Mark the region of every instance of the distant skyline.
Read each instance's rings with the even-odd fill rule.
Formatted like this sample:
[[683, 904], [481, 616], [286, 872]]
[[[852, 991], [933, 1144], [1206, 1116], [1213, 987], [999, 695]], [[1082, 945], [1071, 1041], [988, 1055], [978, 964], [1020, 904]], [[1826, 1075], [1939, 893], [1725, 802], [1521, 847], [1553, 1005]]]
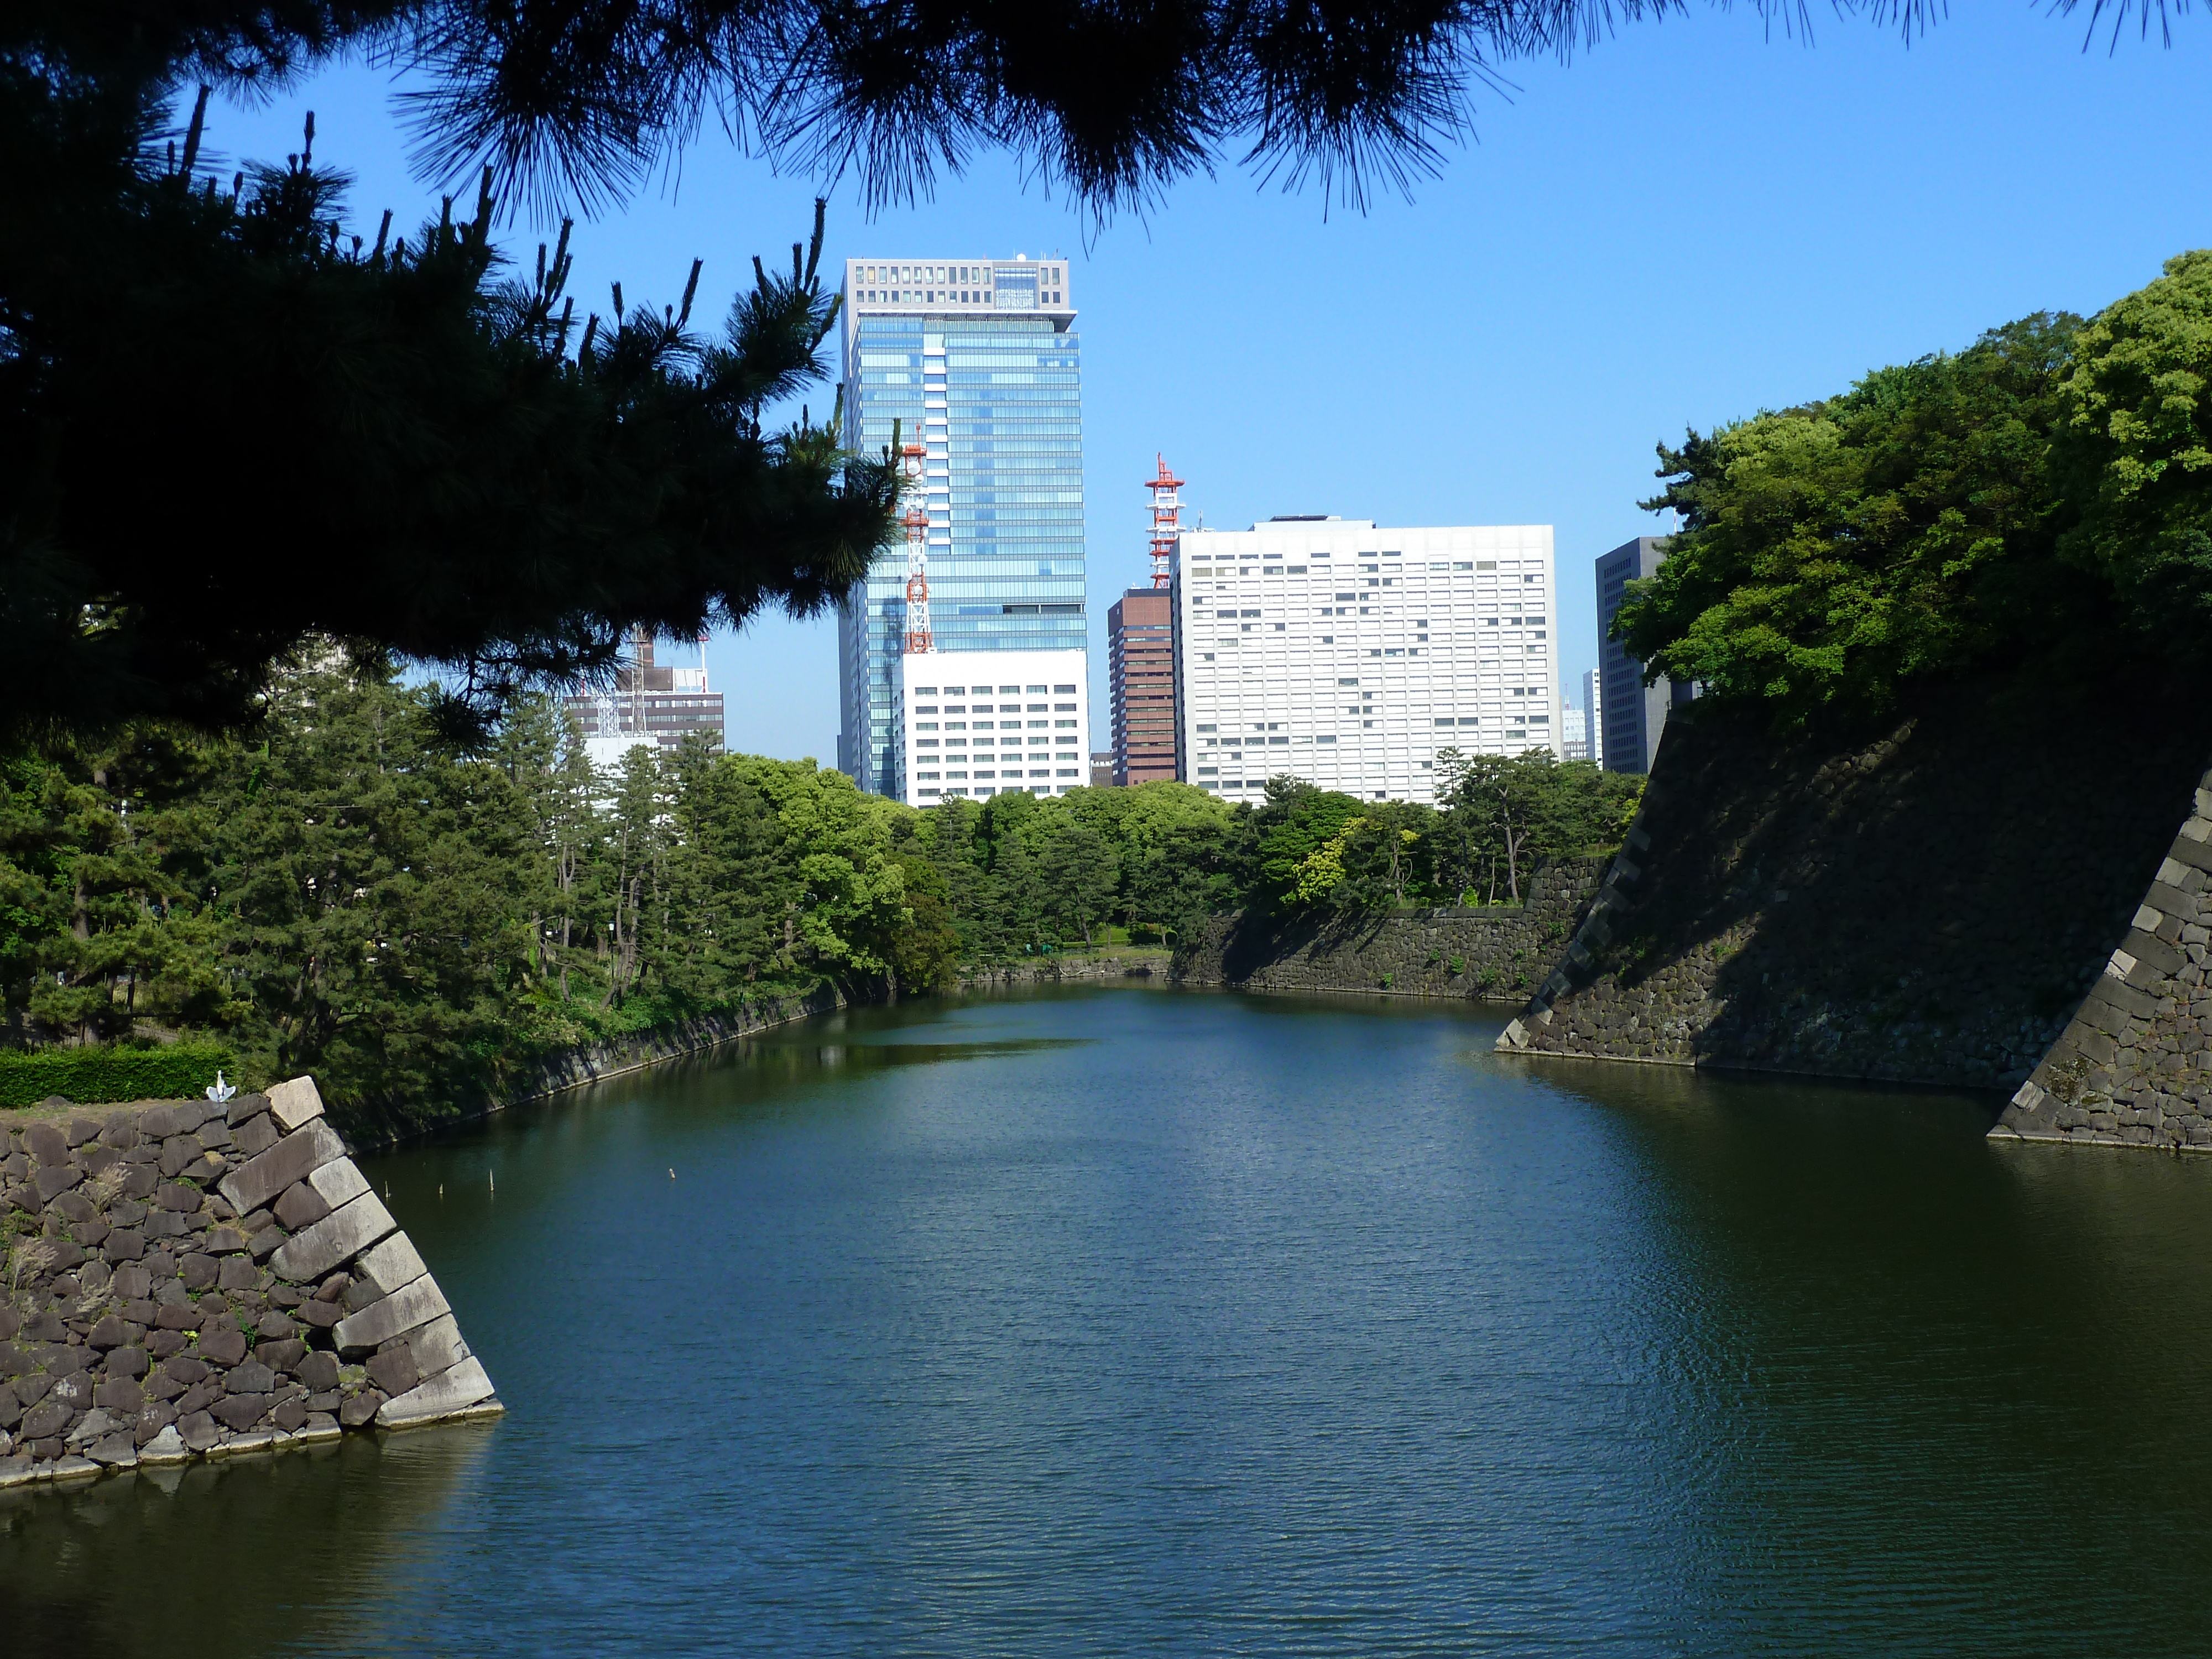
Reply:
[[[1442, 175], [1358, 216], [1311, 191], [1287, 196], [1231, 170], [1171, 187], [1148, 218], [1098, 228], [996, 158], [924, 201], [867, 216], [850, 179], [833, 185], [824, 270], [849, 257], [918, 258], [947, 247], [1069, 258], [1083, 343], [1092, 724], [1105, 731], [1104, 626], [1112, 599], [1146, 579], [1145, 492], [1158, 452], [1188, 481], [1186, 523], [1237, 529], [1279, 513], [1328, 512], [1395, 525], [1550, 524], [1556, 527], [1563, 688], [1597, 659], [1592, 562], [1627, 538], [1670, 527], [1634, 504], [1655, 492], [1653, 445], [1719, 422], [1839, 391], [1869, 368], [1968, 344], [1980, 331], [2042, 308], [2092, 312], [2154, 276], [2164, 257], [2212, 241], [2212, 201], [2196, 186], [2212, 143], [2200, 117], [2212, 22], [2180, 15], [2171, 50], [2133, 39], [2083, 51], [2083, 26], [2027, 8], [1961, 11], [1906, 47], [1893, 30], [1820, 15], [1814, 46], [1767, 35], [1755, 15], [1710, 11], [1626, 28], [1573, 62], [1516, 64], [1513, 96], [1476, 99], [1477, 142], [1445, 156]], [[704, 258], [699, 313], [718, 317], [757, 254], [781, 260], [807, 227], [816, 181], [777, 174], [709, 131], [648, 195], [574, 233], [578, 306], [605, 310], [611, 280], [633, 300], [674, 301], [695, 256]], [[277, 161], [298, 146], [301, 112], [317, 111], [317, 159], [356, 176], [349, 216], [368, 235], [386, 205], [402, 225], [436, 212], [436, 192], [410, 173], [386, 78], [355, 64], [327, 71], [258, 110], [217, 106], [209, 144], [220, 156]], [[714, 685], [728, 694], [732, 747], [834, 762], [838, 718], [835, 621], [769, 618], [708, 647]], [[526, 264], [550, 228], [521, 224], [500, 239]], [[806, 395], [819, 410], [835, 396], [828, 380]]]

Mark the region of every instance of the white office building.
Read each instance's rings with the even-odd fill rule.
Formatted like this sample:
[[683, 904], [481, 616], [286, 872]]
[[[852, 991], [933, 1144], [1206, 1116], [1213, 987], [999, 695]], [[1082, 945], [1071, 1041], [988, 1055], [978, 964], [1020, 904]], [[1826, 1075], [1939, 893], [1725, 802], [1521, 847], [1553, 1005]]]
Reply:
[[1561, 754], [1552, 526], [1389, 528], [1368, 520], [1315, 516], [1273, 519], [1246, 532], [1193, 532], [1181, 537], [1174, 577], [1178, 626], [1178, 700], [1188, 781], [1234, 800], [1259, 801], [1268, 777], [1285, 773], [1361, 798], [1434, 802], [1439, 750], [1512, 756], [1538, 746]]
[[1086, 652], [1079, 649], [1030, 652], [1000, 649], [903, 654], [892, 659], [892, 715], [886, 793], [908, 805], [928, 807], [949, 798], [988, 798], [1001, 792], [1024, 790], [1034, 794], [1062, 793], [1091, 782]]
[[1604, 751], [1602, 738], [1602, 678], [1599, 670], [1585, 671], [1581, 678], [1584, 744], [1584, 757], [1602, 765]]

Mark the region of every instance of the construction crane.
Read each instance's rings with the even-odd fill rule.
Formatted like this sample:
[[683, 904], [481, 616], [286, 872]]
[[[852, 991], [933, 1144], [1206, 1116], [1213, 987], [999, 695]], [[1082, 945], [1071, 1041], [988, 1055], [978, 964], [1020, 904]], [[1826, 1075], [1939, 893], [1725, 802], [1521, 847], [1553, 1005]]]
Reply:
[[1171, 585], [1170, 562], [1176, 551], [1180, 534], [1179, 515], [1181, 504], [1179, 491], [1184, 481], [1171, 475], [1162, 456], [1156, 453], [1158, 475], [1144, 485], [1151, 492], [1152, 526], [1149, 550], [1152, 565], [1152, 586], [1157, 589], [1166, 589]]
[[908, 501], [903, 518], [908, 539], [908, 572], [906, 586], [906, 627], [904, 649], [907, 654], [927, 654], [933, 650], [927, 574], [927, 514], [922, 499], [927, 447], [920, 443], [904, 443], [899, 448], [902, 485]]

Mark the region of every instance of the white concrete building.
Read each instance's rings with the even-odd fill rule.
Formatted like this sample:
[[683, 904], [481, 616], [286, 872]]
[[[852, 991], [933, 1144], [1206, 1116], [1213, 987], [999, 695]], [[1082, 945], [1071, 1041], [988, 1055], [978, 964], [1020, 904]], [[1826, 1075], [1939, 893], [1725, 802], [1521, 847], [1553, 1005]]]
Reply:
[[1318, 517], [1273, 519], [1246, 532], [1194, 532], [1181, 537], [1174, 577], [1178, 622], [1178, 695], [1188, 781], [1234, 800], [1259, 801], [1267, 777], [1285, 773], [1364, 799], [1434, 801], [1438, 750], [1512, 755], [1539, 746], [1561, 754], [1558, 671], [1553, 647], [1553, 535], [1551, 526], [1387, 528], [1369, 520]]
[[990, 650], [903, 654], [893, 659], [890, 776], [884, 792], [909, 805], [927, 807], [948, 797], [988, 798], [1003, 791], [1024, 789], [1034, 794], [1061, 793], [1089, 784], [1087, 652]]
[[1583, 700], [1583, 718], [1584, 722], [1585, 757], [1602, 766], [1604, 751], [1602, 738], [1602, 675], [1597, 669], [1583, 673], [1581, 684]]

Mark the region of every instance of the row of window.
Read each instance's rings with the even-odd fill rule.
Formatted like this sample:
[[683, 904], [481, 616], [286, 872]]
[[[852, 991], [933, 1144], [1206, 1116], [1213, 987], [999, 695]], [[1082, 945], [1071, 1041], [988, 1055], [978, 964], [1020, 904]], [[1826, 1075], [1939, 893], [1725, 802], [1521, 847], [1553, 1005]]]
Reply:
[[[965, 696], [987, 696], [992, 695], [993, 688], [990, 684], [977, 684], [970, 690], [965, 687], [948, 684], [942, 688], [941, 695], [947, 697]], [[996, 687], [999, 696], [1030, 695], [1034, 696], [1047, 694], [1048, 688], [1045, 684], [1023, 685], [1007, 684]], [[1073, 696], [1078, 690], [1077, 685], [1054, 683], [1050, 687], [1051, 693], [1057, 696]], [[915, 696], [937, 696], [940, 695], [939, 688], [918, 686], [913, 689]], [[1006, 708], [1000, 712], [1023, 712], [1018, 706]], [[948, 708], [943, 712], [961, 713], [962, 709]], [[975, 712], [989, 712], [980, 705]], [[1043, 712], [1040, 705], [1034, 712]], [[917, 712], [938, 712], [934, 710], [921, 710]]]
[[[1071, 718], [1054, 720], [1031, 720], [1026, 723], [1030, 729], [1057, 728], [1077, 729], [1079, 722]], [[970, 729], [968, 722], [948, 720], [942, 723], [943, 729], [950, 732]], [[915, 722], [915, 729], [920, 732], [937, 732], [941, 728], [939, 721], [919, 721]], [[998, 721], [998, 730], [1018, 730], [1023, 728], [1024, 721], [1016, 720]], [[988, 731], [993, 729], [993, 722], [987, 720], [973, 721], [973, 730]]]
[[[916, 792], [918, 797], [936, 799], [945, 797], [987, 799], [1000, 793], [1022, 793], [1022, 786], [1017, 784], [999, 788], [983, 787], [970, 788], [954, 786], [922, 787]], [[1080, 786], [1060, 785], [1028, 785], [1028, 792], [1036, 795], [1066, 794], [1071, 787]]]
[[[1214, 576], [1220, 577], [1308, 574], [1312, 564], [1334, 562], [1331, 551], [1308, 552], [1304, 563], [1287, 562], [1283, 556], [1254, 555], [1220, 559], [1212, 564], [1189, 563], [1180, 573], [1189, 577]], [[1519, 573], [1519, 560], [1497, 560], [1432, 558], [1419, 555], [1391, 568], [1418, 572], [1425, 566], [1430, 572], [1467, 572], [1497, 574], [1507, 581], [1517, 572], [1524, 581], [1540, 581], [1545, 573], [1540, 567], [1533, 572]], [[1353, 552], [1343, 556], [1369, 572], [1379, 572], [1383, 559], [1402, 559], [1402, 554], [1387, 551], [1382, 553]]]
[[[916, 750], [968, 747], [971, 739], [962, 738], [916, 738], [914, 744]], [[1010, 747], [1021, 745], [1023, 739], [1017, 737], [1008, 737], [1002, 739], [978, 736], [971, 741], [975, 748], [992, 747], [1000, 743]], [[1074, 744], [1079, 740], [1073, 737], [1054, 738], [1041, 736], [1028, 738], [1030, 745], [1048, 745], [1057, 744]], [[935, 758], [926, 755], [923, 759]]]

